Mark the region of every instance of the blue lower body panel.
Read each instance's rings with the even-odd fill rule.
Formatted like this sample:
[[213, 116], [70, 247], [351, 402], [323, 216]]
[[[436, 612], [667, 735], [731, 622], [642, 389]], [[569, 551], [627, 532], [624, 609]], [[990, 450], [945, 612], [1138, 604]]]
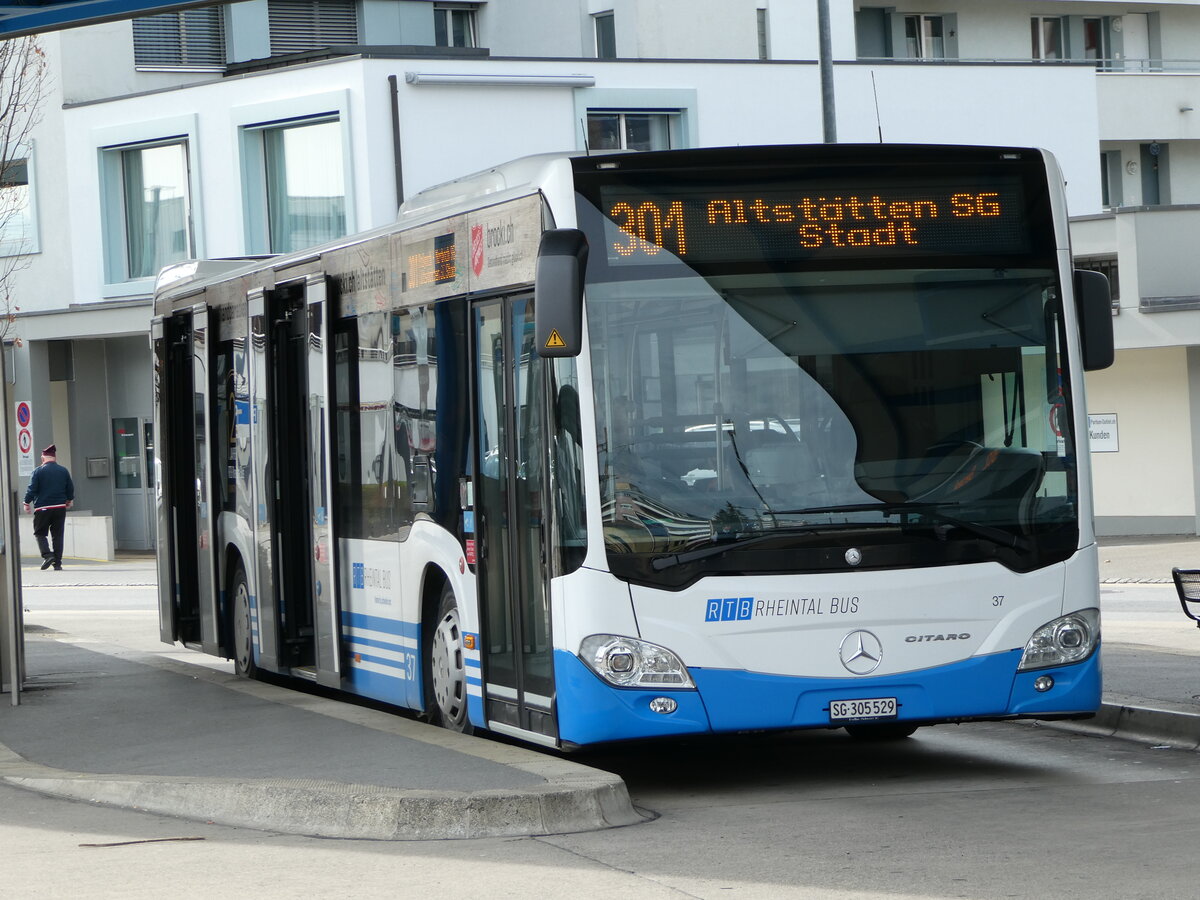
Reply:
[[[634, 690], [614, 688], [604, 683], [574, 655], [561, 651], [556, 652], [559, 733], [564, 742], [583, 744], [604, 741], [700, 733], [830, 726], [830, 701], [890, 697], [898, 699], [898, 720], [930, 723], [976, 718], [1071, 715], [1096, 711], [1101, 701], [1100, 652], [1076, 665], [1019, 673], [1020, 649], [971, 659], [941, 667], [890, 676], [836, 679], [777, 676], [744, 671], [691, 668], [697, 691]], [[678, 710], [667, 715], [649, 709], [651, 699], [665, 695], [677, 700]], [[1041, 693], [1033, 688], [1036, 678], [1047, 675], [1053, 679], [1053, 687]]]

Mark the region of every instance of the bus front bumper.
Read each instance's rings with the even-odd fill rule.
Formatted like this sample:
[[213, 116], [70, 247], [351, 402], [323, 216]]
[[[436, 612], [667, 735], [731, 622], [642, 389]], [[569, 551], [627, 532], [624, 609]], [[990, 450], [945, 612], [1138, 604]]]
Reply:
[[[838, 679], [782, 676], [735, 670], [690, 668], [697, 690], [652, 690], [616, 688], [605, 683], [573, 654], [556, 651], [559, 737], [564, 744], [581, 745], [610, 741], [736, 731], [839, 727], [847, 721], [830, 719], [832, 701], [895, 698], [896, 720], [923, 724], [1023, 717], [1054, 718], [1092, 713], [1099, 707], [1101, 695], [1100, 649], [1087, 659], [1072, 665], [1017, 673], [1020, 649], [970, 659], [939, 667], [895, 675]], [[651, 701], [667, 697], [676, 704], [672, 712], [655, 712]]]

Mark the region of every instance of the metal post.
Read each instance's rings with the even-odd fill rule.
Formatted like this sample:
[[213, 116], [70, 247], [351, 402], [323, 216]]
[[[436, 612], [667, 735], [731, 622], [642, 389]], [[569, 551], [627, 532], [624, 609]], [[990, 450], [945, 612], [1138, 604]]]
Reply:
[[395, 202], [398, 211], [404, 200], [404, 181], [402, 159], [401, 123], [400, 121], [398, 83], [397, 76], [389, 74], [390, 98], [392, 131], [393, 159], [395, 186]]
[[832, 44], [829, 5], [829, 0], [817, 0], [819, 40], [819, 65], [821, 88], [823, 131], [823, 140], [827, 143], [837, 143], [835, 102], [832, 57]]
[[12, 705], [17, 707], [25, 673], [19, 537], [16, 501], [17, 495], [13, 487], [10, 449], [10, 394], [6, 370], [6, 353], [0, 343], [0, 501], [4, 542], [4, 551], [0, 558], [0, 635], [6, 645], [0, 655], [7, 663], [7, 679], [0, 677], [0, 681], [8, 681]]

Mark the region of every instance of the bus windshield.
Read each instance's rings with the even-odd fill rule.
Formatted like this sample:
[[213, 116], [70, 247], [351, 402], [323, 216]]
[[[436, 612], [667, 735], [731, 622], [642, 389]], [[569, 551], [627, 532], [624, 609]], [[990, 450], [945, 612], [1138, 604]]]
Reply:
[[[963, 266], [950, 259], [897, 260], [887, 267], [752, 264], [698, 265], [664, 252], [651, 267], [590, 266], [587, 290], [589, 336], [600, 459], [600, 493], [607, 554], [613, 572], [641, 583], [687, 583], [704, 573], [810, 571], [828, 567], [831, 551], [863, 547], [863, 566], [937, 565], [995, 560], [1021, 572], [1070, 555], [1077, 537], [1077, 496], [1057, 274], [1050, 265], [981, 265], [978, 252]], [[612, 240], [613, 221], [581, 197], [581, 217], [594, 250]]]

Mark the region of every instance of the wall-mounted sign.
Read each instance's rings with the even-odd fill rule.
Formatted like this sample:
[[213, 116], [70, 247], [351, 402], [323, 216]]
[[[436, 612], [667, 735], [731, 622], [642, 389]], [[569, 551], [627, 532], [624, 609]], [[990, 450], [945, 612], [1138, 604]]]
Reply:
[[1117, 414], [1088, 414], [1088, 428], [1090, 448], [1092, 452], [1118, 452], [1119, 448]]

